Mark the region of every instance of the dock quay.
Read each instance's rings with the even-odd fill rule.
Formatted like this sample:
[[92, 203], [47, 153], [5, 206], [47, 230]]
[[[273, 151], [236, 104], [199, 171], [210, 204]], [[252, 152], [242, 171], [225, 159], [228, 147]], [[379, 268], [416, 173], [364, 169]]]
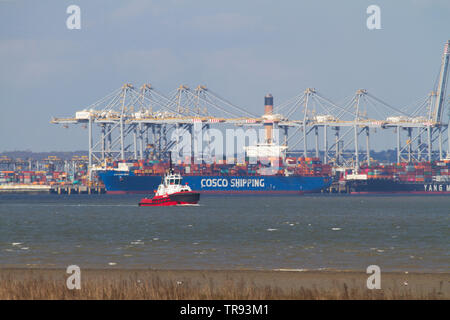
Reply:
[[70, 195], [73, 194], [102, 194], [106, 193], [106, 189], [102, 186], [94, 186], [72, 185], [66, 185], [64, 186], [52, 186], [49, 191], [50, 193], [59, 194], [59, 195], [64, 194]]
[[40, 185], [18, 184], [4, 184], [0, 186], [0, 193], [40, 193], [65, 194], [71, 195], [72, 194], [102, 194], [106, 193], [104, 186], [67, 185]]
[[345, 193], [349, 193], [348, 184], [344, 181], [335, 181], [327, 188], [322, 190], [322, 193], [337, 193], [341, 194]]

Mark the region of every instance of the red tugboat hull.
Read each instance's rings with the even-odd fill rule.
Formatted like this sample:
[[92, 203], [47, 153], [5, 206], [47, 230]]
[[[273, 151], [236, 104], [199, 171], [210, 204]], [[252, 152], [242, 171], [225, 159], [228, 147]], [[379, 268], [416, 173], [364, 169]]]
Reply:
[[190, 205], [197, 204], [201, 195], [197, 192], [184, 191], [182, 192], [177, 192], [169, 195], [161, 196], [156, 196], [150, 199], [148, 198], [144, 198], [139, 202], [139, 206], [163, 206], [186, 205]]

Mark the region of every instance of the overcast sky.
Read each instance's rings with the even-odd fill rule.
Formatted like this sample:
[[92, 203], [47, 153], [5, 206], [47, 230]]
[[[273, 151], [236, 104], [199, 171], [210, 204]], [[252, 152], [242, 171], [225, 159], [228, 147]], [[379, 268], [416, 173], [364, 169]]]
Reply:
[[[364, 88], [393, 105], [401, 107], [426, 96], [433, 86], [438, 72], [444, 43], [450, 38], [450, 0], [294, 1], [213, 1], [186, 1], [176, 0], [154, 1], [92, 1], [0, 0], [0, 152], [13, 150], [60, 151], [87, 149], [87, 130], [74, 127], [67, 129], [49, 123], [52, 116], [70, 116], [128, 82], [138, 86], [149, 82], [160, 91], [168, 93], [183, 83], [192, 87], [203, 84], [234, 103], [259, 114], [263, 111], [263, 96], [270, 91], [274, 96], [275, 104], [285, 101], [312, 86], [332, 100], [339, 101], [353, 94], [357, 89]], [[368, 30], [366, 26], [366, 9], [371, 3], [381, 7], [381, 30]], [[81, 30], [70, 30], [66, 28], [67, 8], [71, 3], [81, 7]], [[392, 147], [394, 143], [378, 140], [373, 144], [377, 149]]]

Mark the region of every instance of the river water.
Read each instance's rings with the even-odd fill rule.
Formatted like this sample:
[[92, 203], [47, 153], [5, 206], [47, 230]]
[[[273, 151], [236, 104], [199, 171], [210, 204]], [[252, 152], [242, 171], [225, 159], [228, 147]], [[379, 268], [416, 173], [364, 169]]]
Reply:
[[375, 264], [385, 271], [419, 271], [442, 272], [450, 270], [450, 196], [365, 196], [333, 195], [288, 196], [202, 196], [199, 206], [181, 207], [137, 207], [140, 196], [130, 195], [16, 195], [0, 195], [0, 267], [62, 267], [74, 264], [81, 267], [100, 268], [206, 269], [263, 269], [364, 270], [369, 265]]

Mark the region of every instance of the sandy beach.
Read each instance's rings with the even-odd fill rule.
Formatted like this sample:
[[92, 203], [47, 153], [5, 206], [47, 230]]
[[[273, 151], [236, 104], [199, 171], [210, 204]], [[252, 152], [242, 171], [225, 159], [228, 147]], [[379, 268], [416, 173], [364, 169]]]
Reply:
[[366, 282], [369, 275], [363, 272], [345, 271], [311, 271], [275, 270], [263, 271], [241, 270], [152, 270], [114, 269], [87, 269], [81, 271], [81, 290], [68, 290], [65, 282], [69, 276], [64, 269], [0, 269], [0, 299], [164, 299], [307, 299], [450, 299], [450, 273], [413, 273], [387, 272], [381, 274], [381, 290], [367, 290]]

